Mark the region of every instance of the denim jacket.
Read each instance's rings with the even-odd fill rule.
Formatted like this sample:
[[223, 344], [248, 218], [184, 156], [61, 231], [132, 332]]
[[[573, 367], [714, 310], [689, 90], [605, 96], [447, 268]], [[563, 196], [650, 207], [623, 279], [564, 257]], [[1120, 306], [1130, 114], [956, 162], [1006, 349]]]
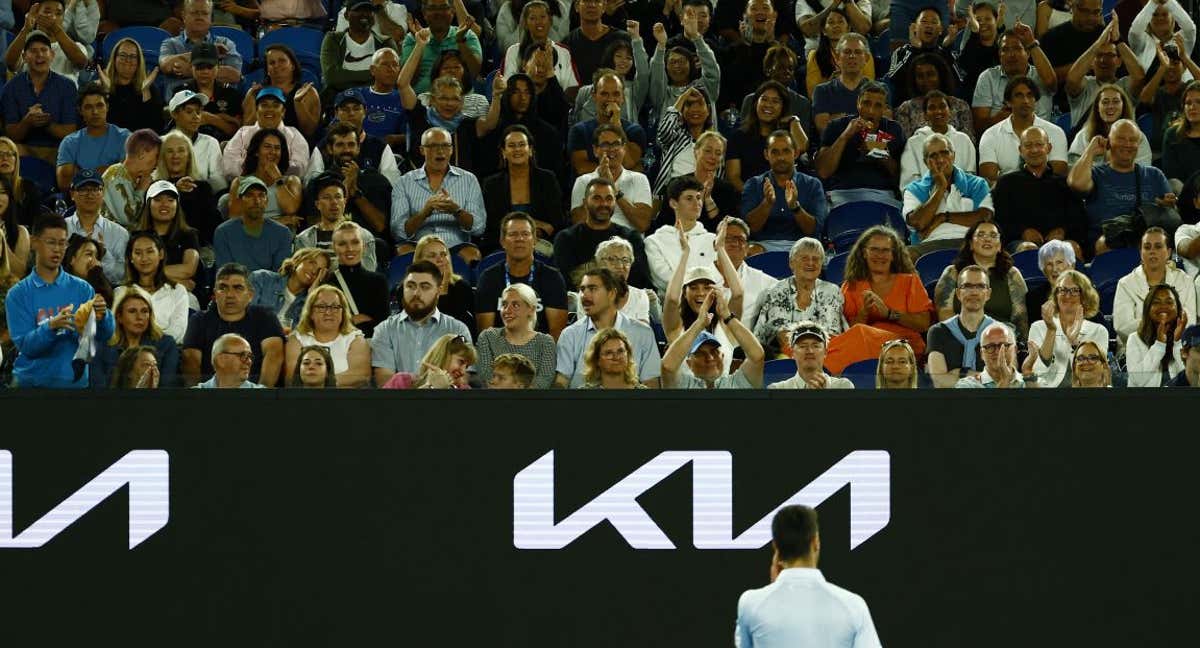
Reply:
[[279, 273], [261, 268], [251, 273], [250, 284], [255, 293], [251, 305], [268, 308], [283, 320], [294, 323], [299, 321], [307, 295], [307, 291], [300, 293], [291, 304], [285, 314], [280, 312], [285, 300], [285, 293], [287, 289], [287, 278]]

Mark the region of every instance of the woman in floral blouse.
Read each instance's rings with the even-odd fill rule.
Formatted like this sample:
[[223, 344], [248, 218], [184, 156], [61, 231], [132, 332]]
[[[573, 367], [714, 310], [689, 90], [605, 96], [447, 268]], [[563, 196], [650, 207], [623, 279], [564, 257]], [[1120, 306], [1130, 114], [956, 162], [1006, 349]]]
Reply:
[[754, 326], [754, 333], [770, 356], [790, 357], [789, 335], [791, 326], [803, 320], [817, 321], [832, 338], [847, 329], [843, 313], [844, 299], [838, 286], [818, 278], [824, 265], [825, 251], [818, 240], [806, 237], [795, 242], [789, 253], [789, 261], [794, 277], [782, 279], [760, 297], [758, 314]]

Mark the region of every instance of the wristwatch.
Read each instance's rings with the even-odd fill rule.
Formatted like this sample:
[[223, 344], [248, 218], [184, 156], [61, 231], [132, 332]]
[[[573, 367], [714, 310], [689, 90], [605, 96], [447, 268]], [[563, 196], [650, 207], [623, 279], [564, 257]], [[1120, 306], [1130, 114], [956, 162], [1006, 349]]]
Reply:
[[895, 322], [899, 321], [901, 317], [901, 313], [890, 308], [887, 317], [889, 321]]
[[618, 201], [623, 199], [625, 195], [623, 191], [618, 191], [614, 199]]
[[723, 319], [722, 320], [722, 324], [728, 325], [730, 321], [731, 321], [736, 318], [734, 314], [730, 313], [728, 316]]
[[802, 208], [802, 205], [798, 202], [796, 203], [788, 206], [788, 209], [793, 212], [794, 212]]
[[1031, 51], [1032, 49], [1039, 48], [1040, 46], [1040, 41], [1036, 39], [1032, 42], [1032, 43], [1025, 48], [1027, 51]]

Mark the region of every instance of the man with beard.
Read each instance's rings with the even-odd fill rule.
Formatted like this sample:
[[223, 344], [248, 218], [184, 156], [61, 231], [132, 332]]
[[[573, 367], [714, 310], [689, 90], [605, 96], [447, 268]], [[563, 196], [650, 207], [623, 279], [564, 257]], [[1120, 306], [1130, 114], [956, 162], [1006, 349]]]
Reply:
[[376, 334], [371, 337], [372, 363], [376, 384], [383, 385], [397, 372], [418, 373], [421, 367], [421, 360], [432, 345], [445, 334], [459, 335], [469, 340], [471, 335], [465, 323], [442, 313], [436, 307], [443, 274], [433, 262], [419, 261], [409, 266], [401, 283], [403, 312], [390, 316], [376, 328]]
[[1033, 35], [1028, 26], [1021, 25], [1019, 30], [1002, 34], [999, 38], [999, 64], [985, 70], [977, 80], [972, 100], [972, 113], [975, 132], [980, 133], [1009, 117], [1011, 113], [1005, 94], [1008, 83], [1018, 77], [1030, 79], [1038, 87], [1039, 97], [1035, 105], [1035, 114], [1044, 119], [1050, 118], [1052, 109], [1052, 98], [1058, 79], [1049, 61], [1039, 48], [1026, 49], [1025, 40], [1033, 41]]
[[640, 382], [653, 389], [659, 386], [661, 358], [652, 328], [621, 313], [616, 306], [621, 287], [621, 279], [605, 267], [584, 272], [581, 282], [580, 299], [584, 316], [564, 329], [558, 340], [555, 387], [579, 388], [584, 383], [584, 354], [590, 341], [598, 331], [610, 328], [618, 329], [627, 337], [632, 347]]
[[1051, 147], [1049, 151], [1049, 164], [1055, 174], [1066, 175], [1068, 169], [1067, 160], [1067, 137], [1060, 127], [1037, 116], [1034, 110], [1042, 94], [1038, 85], [1028, 77], [1020, 76], [1009, 80], [1004, 92], [1004, 99], [1011, 115], [987, 129], [980, 138], [978, 150], [979, 165], [978, 174], [994, 186], [1000, 175], [1018, 170], [1022, 164], [1019, 152], [1021, 134], [1031, 126], [1037, 126], [1049, 135]]
[[908, 246], [908, 253], [914, 261], [923, 254], [932, 250], [958, 248], [970, 227], [983, 220], [990, 220], [993, 214], [992, 201], [986, 181], [955, 166], [955, 154], [953, 142], [945, 135], [934, 133], [925, 140], [924, 157], [928, 172], [922, 178], [907, 185], [904, 190], [904, 206], [902, 212], [909, 226], [916, 230], [920, 243]]
[[86, 365], [78, 376], [71, 363], [79, 347], [80, 335], [76, 327], [75, 311], [83, 307], [91, 308], [96, 320], [94, 341], [107, 341], [113, 334], [115, 323], [104, 298], [98, 295], [87, 282], [64, 271], [62, 267], [68, 236], [66, 221], [58, 216], [48, 214], [35, 223], [31, 240], [36, 259], [33, 271], [9, 290], [5, 299], [8, 332], [19, 354], [14, 363], [13, 378], [17, 387], [84, 388], [90, 383]]
[[[308, 190], [313, 196], [319, 219], [316, 224], [299, 233], [293, 242], [293, 252], [310, 246], [333, 252], [335, 233], [340, 225], [350, 220], [345, 212], [347, 191], [346, 183], [341, 175], [336, 172], [327, 172], [319, 175], [309, 183]], [[361, 264], [367, 270], [373, 272], [377, 269], [376, 245], [370, 231], [355, 223], [362, 241]]]
[[[339, 96], [339, 121], [334, 123], [319, 146], [320, 154], [312, 158], [307, 179], [306, 200], [316, 200], [317, 190], [314, 185], [317, 177], [331, 173], [343, 178], [344, 209], [355, 221], [369, 230], [374, 237], [386, 242], [392, 238], [388, 226], [389, 213], [382, 207], [391, 204], [392, 186], [400, 180], [401, 174], [391, 149], [380, 140], [361, 132], [362, 107], [358, 99], [347, 99], [343, 96], [356, 91], [347, 91]], [[359, 114], [358, 123], [340, 120], [340, 116], [353, 110]], [[304, 211], [311, 213], [311, 208]]]
[[783, 130], [776, 130], [767, 137], [763, 154], [770, 164], [770, 170], [747, 180], [742, 193], [741, 214], [751, 228], [754, 242], [769, 251], [788, 251], [795, 241], [806, 236], [821, 236], [828, 210], [823, 188], [819, 180], [796, 170], [795, 161], [799, 152], [790, 134]]
[[857, 101], [857, 115], [847, 115], [831, 121], [822, 134], [821, 146], [816, 159], [817, 177], [829, 181], [831, 206], [853, 201], [870, 201], [899, 206], [895, 194], [899, 176], [899, 163], [905, 147], [905, 138], [901, 126], [896, 122], [883, 116], [888, 107], [886, 88], [877, 82], [865, 82], [860, 89]]
[[572, 189], [571, 206], [572, 221], [577, 222], [585, 218], [586, 208], [583, 204], [587, 185], [594, 178], [601, 177], [612, 181], [617, 189], [613, 219], [617, 224], [642, 232], [649, 228], [652, 217], [652, 204], [653, 200], [650, 183], [646, 175], [626, 166], [627, 149], [638, 144], [626, 140], [626, 134], [621, 127], [611, 123], [603, 123], [596, 128], [592, 136], [592, 150], [597, 160], [597, 166], [592, 170], [583, 173], [576, 179]]
[[479, 182], [475, 174], [450, 164], [453, 145], [452, 136], [446, 128], [434, 127], [421, 133], [421, 150], [425, 160], [422, 167], [404, 174], [393, 190], [391, 209], [391, 231], [397, 246], [396, 254], [404, 254], [413, 250], [417, 241], [424, 236], [434, 234], [440, 236], [450, 250], [470, 263], [481, 260], [480, 250], [471, 242], [471, 237], [480, 237], [486, 229], [486, 211]]
[[505, 254], [503, 262], [492, 265], [481, 273], [476, 283], [476, 327], [480, 332], [498, 324], [502, 293], [512, 283], [523, 283], [533, 288], [538, 298], [536, 330], [550, 335], [557, 340], [567, 322], [567, 296], [565, 283], [558, 270], [536, 259], [533, 252], [537, 237], [534, 219], [524, 212], [511, 212], [500, 221], [500, 242]]
[[322, 93], [325, 106], [336, 93], [352, 87], [362, 86], [372, 82], [371, 66], [375, 52], [385, 48], [396, 49], [396, 43], [390, 38], [381, 38], [373, 33], [376, 7], [370, 0], [352, 0], [347, 6], [345, 15], [348, 23], [348, 29], [344, 31], [329, 31], [322, 41], [320, 60], [322, 76], [325, 86]]
[[389, 316], [387, 278], [382, 274], [368, 270], [363, 265], [364, 238], [362, 228], [351, 222], [344, 221], [333, 231], [332, 238], [333, 249], [337, 257], [337, 266], [326, 279], [325, 283], [339, 287], [346, 296], [350, 307], [345, 316], [369, 338], [375, 327]]
[[117, 223], [102, 216], [101, 211], [104, 182], [95, 170], [81, 169], [75, 173], [71, 186], [71, 197], [76, 207], [75, 214], [66, 219], [69, 234], [80, 234], [103, 244], [107, 251], [102, 261], [104, 275], [112, 285], [117, 285], [123, 282], [126, 273], [125, 252], [129, 236], [128, 231]]
[[249, 271], [246, 266], [236, 263], [221, 265], [216, 274], [212, 305], [207, 310], [191, 316], [184, 336], [181, 367], [185, 382], [189, 386], [198, 384], [203, 376], [210, 376], [214, 370], [212, 351], [217, 340], [229, 333], [237, 333], [250, 344], [250, 351], [259, 350], [254, 355], [248, 376], [264, 386], [273, 387], [278, 380], [284, 357], [284, 335], [278, 317], [269, 308], [250, 305], [255, 293], [249, 281]]
[[241, 177], [238, 188], [245, 211], [241, 218], [231, 218], [216, 228], [213, 239], [215, 263], [219, 268], [229, 263], [238, 262], [247, 266], [251, 271], [263, 269], [277, 270], [291, 254], [292, 232], [285, 226], [265, 218], [268, 197], [266, 183], [254, 176]]
[[594, 257], [597, 247], [604, 241], [614, 236], [619, 236], [630, 242], [634, 252], [634, 260], [629, 276], [629, 284], [639, 288], [648, 288], [652, 286], [642, 236], [633, 230], [611, 222], [616, 204], [616, 185], [606, 178], [597, 177], [589, 181], [585, 189], [584, 205], [587, 213], [584, 221], [559, 232], [554, 239], [554, 264], [573, 286], [578, 285], [579, 274]]

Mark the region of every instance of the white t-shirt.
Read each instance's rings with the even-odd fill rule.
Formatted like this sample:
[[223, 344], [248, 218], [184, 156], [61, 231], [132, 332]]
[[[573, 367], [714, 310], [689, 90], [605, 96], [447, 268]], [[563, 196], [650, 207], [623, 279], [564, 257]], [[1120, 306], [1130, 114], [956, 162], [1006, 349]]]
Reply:
[[369, 38], [362, 44], [356, 43], [347, 32], [344, 37], [346, 44], [346, 53], [340, 64], [345, 71], [369, 71], [376, 48], [374, 38]]
[[297, 332], [293, 333], [302, 346], [322, 346], [329, 350], [333, 363], [334, 373], [342, 373], [348, 369], [348, 355], [349, 349], [354, 340], [363, 337], [363, 333], [356, 329], [350, 333], [340, 335], [331, 342], [320, 342], [313, 336]]
[[[392, 22], [396, 24], [402, 35], [407, 32], [408, 11], [404, 3], [387, 1], [383, 5], [383, 11]], [[347, 9], [343, 8], [339, 13], [335, 29], [338, 33], [348, 31], [349, 25], [346, 16]], [[391, 38], [392, 34], [383, 32], [380, 22], [377, 18], [371, 30], [378, 38], [383, 39]]]
[[[619, 193], [623, 191], [625, 199], [632, 203], [652, 205], [652, 194], [648, 178], [642, 173], [626, 169], [622, 171], [616, 182]], [[572, 209], [582, 206], [588, 182], [594, 178], [598, 177], [598, 172], [594, 171], [577, 177], [572, 190], [571, 205]], [[614, 209], [612, 220], [616, 224], [638, 231], [625, 215], [618, 203]]]

